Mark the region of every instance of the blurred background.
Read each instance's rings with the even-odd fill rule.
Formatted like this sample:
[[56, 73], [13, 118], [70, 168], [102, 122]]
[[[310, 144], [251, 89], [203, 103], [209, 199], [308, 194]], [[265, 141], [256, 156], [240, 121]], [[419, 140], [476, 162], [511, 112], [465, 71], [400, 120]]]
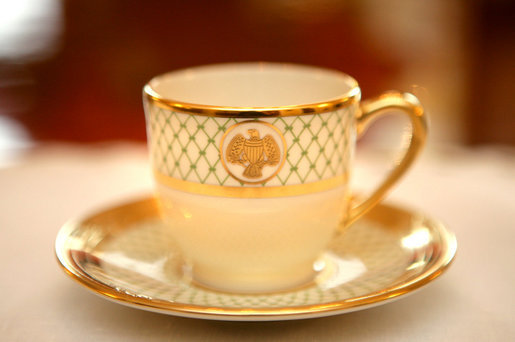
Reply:
[[[363, 0], [312, 0], [182, 1], [160, 0], [135, 1], [119, 0], [0, 0], [0, 151], [6, 154], [31, 146], [53, 142], [145, 141], [145, 126], [140, 90], [151, 77], [170, 70], [209, 63], [241, 61], [269, 61], [303, 63], [338, 69], [353, 76], [360, 82], [364, 98], [369, 98], [391, 89], [414, 92], [421, 100], [431, 116], [431, 141], [435, 144], [473, 145], [515, 145], [515, 114], [513, 102], [515, 87], [515, 55], [514, 2], [498, 0], [457, 1]], [[389, 141], [389, 122], [384, 122], [375, 129], [369, 140]]]

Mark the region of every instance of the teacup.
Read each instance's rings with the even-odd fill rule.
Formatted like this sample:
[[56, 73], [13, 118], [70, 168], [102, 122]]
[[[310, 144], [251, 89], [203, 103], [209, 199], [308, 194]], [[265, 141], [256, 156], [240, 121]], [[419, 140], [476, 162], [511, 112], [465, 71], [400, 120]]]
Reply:
[[[338, 71], [303, 65], [271, 63], [231, 63], [196, 67], [167, 73], [153, 78], [143, 89], [151, 160], [163, 216], [180, 248], [196, 282], [217, 290], [242, 293], [260, 293], [287, 290], [310, 282], [316, 275], [314, 264], [324, 251], [333, 236], [377, 204], [406, 170], [422, 147], [426, 136], [426, 125], [422, 107], [412, 94], [387, 93], [373, 100], [360, 102], [360, 88], [353, 78]], [[388, 110], [400, 110], [411, 119], [410, 144], [404, 157], [372, 195], [359, 205], [351, 207], [349, 183], [357, 135], [361, 133], [369, 121]]]

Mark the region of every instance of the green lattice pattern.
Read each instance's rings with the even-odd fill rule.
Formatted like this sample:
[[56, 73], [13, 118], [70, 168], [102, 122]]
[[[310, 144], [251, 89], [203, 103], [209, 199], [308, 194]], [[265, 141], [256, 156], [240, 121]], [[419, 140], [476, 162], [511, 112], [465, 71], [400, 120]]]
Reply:
[[[222, 166], [219, 156], [220, 141], [225, 131], [232, 125], [249, 119], [207, 117], [185, 114], [154, 106], [150, 106], [149, 122], [150, 126], [150, 142], [153, 152], [152, 156], [154, 168], [167, 175], [179, 179], [201, 183], [233, 186], [241, 184], [231, 177]], [[349, 142], [354, 136], [353, 120], [351, 118], [352, 108], [348, 107], [337, 111], [323, 114], [259, 119], [275, 126], [282, 132], [286, 141], [287, 151], [286, 162], [276, 177], [269, 181], [266, 185], [302, 184], [333, 177], [344, 173], [350, 153]]]

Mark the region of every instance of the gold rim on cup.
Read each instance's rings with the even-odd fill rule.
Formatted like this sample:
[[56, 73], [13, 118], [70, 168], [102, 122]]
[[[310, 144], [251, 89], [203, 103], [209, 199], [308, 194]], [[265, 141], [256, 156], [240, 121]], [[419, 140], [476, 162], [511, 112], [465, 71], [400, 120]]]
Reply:
[[[143, 89], [144, 97], [158, 106], [163, 108], [201, 116], [208, 116], [232, 118], [255, 118], [266, 117], [311, 115], [334, 111], [352, 104], [360, 100], [361, 96], [361, 91], [356, 80], [350, 76], [342, 72], [330, 69], [309, 66], [314, 70], [325, 71], [333, 73], [348, 80], [351, 87], [349, 90], [339, 96], [321, 102], [293, 105], [278, 106], [256, 107], [220, 106], [185, 102], [162, 96], [156, 90], [152, 88], [151, 83], [159, 78], [169, 76], [175, 72], [168, 73], [155, 77], [146, 84]], [[274, 63], [261, 62], [257, 63], [237, 63], [240, 64], [258, 64], [265, 67], [268, 65], [281, 65], [285, 67], [302, 67], [304, 66], [291, 63]]]

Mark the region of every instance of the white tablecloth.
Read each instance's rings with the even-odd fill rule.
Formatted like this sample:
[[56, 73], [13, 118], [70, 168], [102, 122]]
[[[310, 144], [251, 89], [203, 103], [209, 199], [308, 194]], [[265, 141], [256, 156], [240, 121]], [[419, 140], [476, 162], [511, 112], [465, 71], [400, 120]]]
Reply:
[[[0, 169], [0, 288], [2, 295], [0, 307], [0, 341], [140, 341], [183, 340], [219, 341], [238, 340], [275, 341], [280, 340], [307, 341], [515, 341], [515, 199], [515, 157], [512, 151], [489, 149], [474, 151], [441, 149], [437, 151], [427, 151], [417, 165], [389, 197], [388, 201], [423, 211], [445, 222], [458, 237], [458, 253], [456, 261], [443, 277], [421, 291], [393, 303], [354, 313], [309, 320], [255, 323], [209, 321], [174, 317], [133, 309], [110, 302], [92, 294], [66, 277], [58, 266], [54, 256], [54, 239], [61, 225], [71, 217], [79, 216], [131, 198], [144, 196], [152, 191], [152, 181], [145, 146], [119, 144], [83, 147], [71, 146], [54, 146], [40, 147], [11, 166]], [[364, 186], [384, 168], [380, 154], [369, 153], [362, 157], [356, 168], [356, 184]]]

